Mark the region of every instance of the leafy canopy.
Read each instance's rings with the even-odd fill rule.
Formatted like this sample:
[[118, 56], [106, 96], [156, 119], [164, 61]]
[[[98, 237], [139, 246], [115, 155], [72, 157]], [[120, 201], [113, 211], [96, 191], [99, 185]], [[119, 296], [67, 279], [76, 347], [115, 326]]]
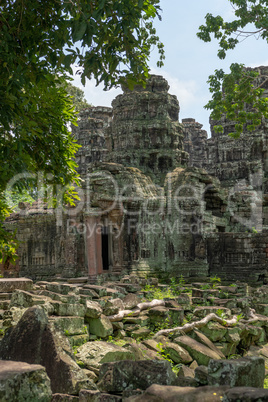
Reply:
[[83, 90], [73, 85], [69, 82], [68, 81], [65, 85], [64, 83], [64, 87], [68, 93], [72, 100], [73, 104], [74, 107], [77, 112], [79, 112], [83, 109], [91, 106], [93, 105], [89, 104], [85, 98], [85, 95]]
[[[263, 96], [264, 89], [263, 86], [268, 77], [260, 77], [257, 71], [247, 69], [241, 64], [235, 63], [231, 65], [229, 74], [225, 74], [222, 70], [215, 70], [215, 74], [210, 76], [208, 81], [212, 95], [212, 100], [208, 102], [205, 108], [212, 110], [211, 118], [218, 121], [223, 113], [235, 123], [235, 131], [229, 135], [237, 137], [242, 133], [244, 129], [253, 130], [261, 123], [262, 116], [268, 118], [268, 99]], [[200, 26], [197, 35], [200, 39], [206, 42], [210, 42], [213, 36], [219, 42], [218, 58], [225, 59], [227, 50], [234, 49], [239, 42], [252, 35], [258, 38], [268, 41], [268, 0], [228, 0], [234, 11], [235, 20], [226, 22], [221, 16], [214, 16], [210, 13], [205, 16], [205, 25]], [[224, 127], [220, 124], [214, 127], [216, 131], [222, 132]]]
[[[127, 81], [129, 86], [139, 82], [143, 83], [148, 76], [148, 59], [152, 47], [157, 45], [160, 56], [159, 65], [163, 64], [164, 55], [163, 46], [156, 34], [153, 21], [160, 13], [159, 0], [4, 0], [0, 2], [0, 222], [4, 221], [9, 212], [4, 192], [11, 179], [16, 175], [25, 172], [43, 172], [44, 179], [64, 187], [73, 183], [79, 184], [79, 180], [73, 159], [78, 148], [71, 135], [69, 128], [71, 123], [75, 124], [76, 117], [73, 104], [64, 83], [72, 71], [71, 65], [76, 63], [83, 85], [87, 78], [95, 78], [98, 85], [102, 81], [106, 89]], [[12, 258], [15, 246], [11, 236], [0, 224], [0, 259]], [[15, 190], [21, 191], [29, 185], [26, 179], [14, 183]], [[75, 195], [73, 188], [69, 188], [69, 203]]]

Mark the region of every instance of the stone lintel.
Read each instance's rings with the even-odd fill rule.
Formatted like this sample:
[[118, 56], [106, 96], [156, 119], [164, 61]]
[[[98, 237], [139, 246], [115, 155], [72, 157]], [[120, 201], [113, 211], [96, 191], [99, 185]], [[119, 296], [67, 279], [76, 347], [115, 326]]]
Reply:
[[25, 278], [0, 278], [0, 292], [11, 292], [17, 289], [18, 290], [30, 291], [33, 287], [33, 282], [31, 279]]

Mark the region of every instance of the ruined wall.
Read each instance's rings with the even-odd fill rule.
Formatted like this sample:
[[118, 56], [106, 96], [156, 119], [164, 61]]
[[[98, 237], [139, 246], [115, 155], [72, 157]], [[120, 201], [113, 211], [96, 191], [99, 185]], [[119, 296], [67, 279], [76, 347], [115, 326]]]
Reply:
[[248, 283], [251, 282], [263, 281], [267, 282], [268, 277], [268, 273], [267, 269], [268, 265], [268, 234], [261, 233], [257, 234], [243, 233], [221, 233], [217, 235], [208, 236], [207, 241], [208, 258], [210, 267], [209, 272], [210, 277], [216, 275], [229, 281], [244, 281]]
[[[235, 130], [235, 123], [226, 119], [226, 116], [223, 115], [220, 121], [214, 121], [210, 120], [211, 128], [211, 138], [206, 140], [205, 134], [201, 129], [200, 125], [192, 119], [184, 119], [183, 122], [185, 129], [185, 146], [190, 155], [190, 166], [204, 167], [210, 175], [218, 177], [224, 187], [232, 187], [239, 181], [245, 180], [249, 185], [252, 176], [259, 172], [263, 172], [263, 177], [264, 193], [268, 192], [267, 182], [268, 162], [268, 129], [267, 122], [264, 118], [259, 127], [252, 132], [247, 130], [245, 124], [244, 131], [237, 140], [228, 135]], [[268, 72], [268, 67], [260, 67], [253, 69], [258, 71], [261, 75], [256, 83], [265, 89], [263, 97], [268, 95], [268, 84], [265, 80], [265, 76]], [[223, 133], [219, 133], [215, 132], [214, 127], [219, 124], [223, 126]]]
[[19, 242], [19, 247], [18, 251], [19, 259], [16, 263], [16, 266], [11, 266], [5, 275], [16, 276], [18, 275], [28, 277], [35, 280], [45, 280], [57, 277], [67, 277], [83, 276], [87, 275], [87, 270], [85, 262], [84, 237], [80, 234], [74, 232], [70, 233], [66, 216], [59, 220], [54, 210], [48, 209], [43, 209], [43, 205], [39, 205], [35, 202], [32, 206], [24, 209], [19, 213], [11, 215], [6, 222], [7, 229], [12, 231], [16, 230], [16, 236]]

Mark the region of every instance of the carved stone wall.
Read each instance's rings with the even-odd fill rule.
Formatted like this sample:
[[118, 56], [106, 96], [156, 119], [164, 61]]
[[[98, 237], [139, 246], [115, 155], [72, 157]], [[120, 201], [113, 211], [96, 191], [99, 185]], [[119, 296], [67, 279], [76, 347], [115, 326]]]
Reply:
[[266, 280], [267, 282], [268, 252], [268, 234], [259, 233], [261, 234], [237, 233], [221, 233], [219, 234], [208, 237], [207, 243], [208, 245], [208, 256], [210, 268], [209, 273], [210, 276], [218, 276], [229, 281], [237, 281], [254, 282]]
[[[36, 202], [30, 207], [23, 209], [21, 213], [13, 214], [9, 217], [6, 223], [7, 230], [16, 230], [17, 239], [19, 240], [18, 259], [15, 266], [11, 266], [5, 275], [17, 275], [29, 277], [35, 280], [45, 280], [57, 277], [66, 277], [83, 276], [87, 275], [87, 268], [85, 262], [85, 256], [84, 237], [82, 233], [75, 232], [68, 227], [70, 223], [67, 216], [58, 216], [54, 210], [50, 209], [43, 209], [43, 205]], [[81, 219], [77, 216], [77, 222]]]

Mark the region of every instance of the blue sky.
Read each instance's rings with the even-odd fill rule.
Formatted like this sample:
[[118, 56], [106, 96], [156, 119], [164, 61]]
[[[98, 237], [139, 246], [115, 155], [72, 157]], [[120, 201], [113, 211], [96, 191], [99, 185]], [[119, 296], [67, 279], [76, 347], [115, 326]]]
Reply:
[[[158, 35], [165, 46], [166, 59], [164, 67], [160, 69], [156, 68], [157, 50], [152, 53], [150, 61], [151, 73], [163, 75], [168, 80], [170, 87], [170, 93], [177, 96], [180, 104], [180, 114], [179, 119], [191, 117], [203, 125], [203, 128], [209, 132], [209, 112], [204, 109], [204, 105], [210, 98], [207, 81], [208, 77], [216, 69], [223, 68], [227, 73], [230, 63], [239, 62], [251, 67], [268, 64], [267, 50], [268, 46], [263, 40], [252, 37], [245, 40], [238, 45], [236, 49], [229, 51], [224, 61], [217, 58], [217, 42], [204, 43], [195, 36], [199, 26], [204, 23], [204, 18], [207, 13], [218, 14], [229, 20], [233, 18], [233, 10], [228, 0], [161, 0], [162, 20], [155, 23]], [[107, 92], [103, 90], [101, 86], [95, 87], [95, 81], [88, 81], [84, 88], [80, 83], [77, 76], [72, 84], [83, 88], [87, 100], [95, 106], [109, 106], [117, 94], [121, 93], [121, 89], [113, 89]]]

